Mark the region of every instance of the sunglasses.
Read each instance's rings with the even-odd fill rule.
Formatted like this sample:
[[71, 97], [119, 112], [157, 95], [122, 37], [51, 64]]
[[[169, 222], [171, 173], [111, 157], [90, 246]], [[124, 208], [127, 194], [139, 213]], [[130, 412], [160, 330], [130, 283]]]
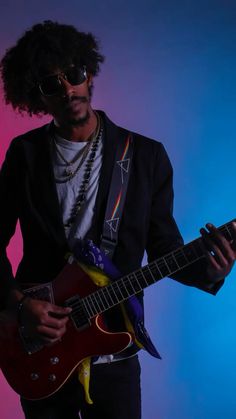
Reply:
[[67, 70], [59, 73], [57, 74], [49, 75], [42, 79], [39, 84], [38, 86], [40, 91], [42, 95], [47, 96], [51, 96], [56, 95], [60, 93], [62, 89], [62, 83], [61, 79], [63, 79], [67, 81], [72, 85], [79, 85], [83, 83], [87, 78], [87, 74], [85, 66], [81, 67], [71, 67]]

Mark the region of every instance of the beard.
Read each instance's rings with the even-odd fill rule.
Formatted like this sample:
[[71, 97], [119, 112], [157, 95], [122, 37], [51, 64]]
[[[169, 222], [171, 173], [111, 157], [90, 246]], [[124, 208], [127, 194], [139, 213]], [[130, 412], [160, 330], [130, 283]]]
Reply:
[[[90, 117], [90, 114], [88, 108], [81, 112], [81, 110], [78, 110], [78, 112], [73, 112], [73, 108], [75, 104], [76, 107], [76, 103], [85, 104], [89, 105], [90, 102], [87, 97], [83, 96], [79, 97], [77, 96], [73, 96], [66, 101], [65, 108], [66, 123], [71, 126], [74, 127], [84, 126], [88, 121]], [[72, 114], [75, 113], [74, 115]]]
[[81, 127], [85, 125], [88, 121], [90, 117], [88, 110], [87, 109], [86, 115], [82, 116], [80, 116], [73, 118], [68, 118], [67, 123], [69, 125], [73, 127]]

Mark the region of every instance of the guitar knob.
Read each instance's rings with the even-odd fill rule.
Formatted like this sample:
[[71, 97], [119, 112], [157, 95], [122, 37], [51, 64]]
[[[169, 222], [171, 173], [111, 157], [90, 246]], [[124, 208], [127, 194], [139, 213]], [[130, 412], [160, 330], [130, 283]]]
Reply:
[[50, 358], [50, 361], [52, 365], [55, 365], [59, 363], [59, 358], [57, 357], [54, 357]]
[[56, 381], [56, 375], [54, 374], [50, 374], [48, 378], [49, 380], [49, 381], [53, 382]]
[[31, 373], [30, 378], [31, 376], [31, 380], [35, 381], [39, 379], [39, 375], [36, 373]]

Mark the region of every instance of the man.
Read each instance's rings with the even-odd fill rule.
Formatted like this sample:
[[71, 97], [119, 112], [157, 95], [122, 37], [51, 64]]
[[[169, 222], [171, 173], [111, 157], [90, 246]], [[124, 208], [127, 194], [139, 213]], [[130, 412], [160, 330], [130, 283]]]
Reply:
[[[95, 38], [90, 34], [78, 32], [74, 27], [47, 21], [33, 27], [25, 33], [15, 46], [7, 51], [1, 62], [2, 75], [6, 102], [11, 103], [14, 109], [25, 111], [30, 115], [49, 114], [53, 117], [52, 123], [13, 139], [1, 170], [0, 187], [1, 204], [0, 211], [0, 276], [2, 305], [10, 316], [17, 317], [27, 336], [50, 346], [63, 339], [71, 310], [39, 299], [25, 298], [22, 290], [24, 286], [52, 281], [59, 273], [65, 264], [65, 254], [73, 249], [78, 239], [90, 238], [100, 247], [106, 208], [116, 152], [122, 133], [130, 134], [113, 124], [103, 112], [95, 111], [91, 105], [93, 78], [99, 73], [99, 65], [104, 61]], [[172, 215], [173, 194], [172, 187], [172, 170], [167, 154], [160, 143], [132, 133], [134, 146], [131, 171], [113, 262], [122, 274], [126, 274], [140, 267], [145, 248], [150, 261], [159, 257], [181, 246], [183, 242]], [[96, 360], [92, 360], [90, 387], [90, 394], [93, 404], [86, 403], [83, 388], [74, 374], [56, 394], [42, 400], [32, 401], [20, 398], [26, 419], [43, 419], [78, 418], [79, 411], [82, 418], [124, 419], [141, 417], [140, 386], [140, 369], [135, 349], [132, 353], [112, 354], [108, 357], [102, 355]], [[228, 241], [213, 225], [208, 224], [206, 229], [201, 229], [206, 257], [173, 277], [177, 280], [215, 294], [232, 268], [235, 258], [234, 241]], [[14, 280], [6, 248], [13, 234], [18, 218], [20, 222], [24, 246], [24, 253]], [[112, 326], [116, 330], [120, 329], [122, 322], [120, 309], [110, 314]]]

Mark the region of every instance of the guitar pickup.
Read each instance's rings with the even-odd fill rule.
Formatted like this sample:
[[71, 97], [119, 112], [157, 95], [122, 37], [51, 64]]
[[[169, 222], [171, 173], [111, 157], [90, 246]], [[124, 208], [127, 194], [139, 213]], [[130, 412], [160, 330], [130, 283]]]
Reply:
[[72, 308], [72, 312], [70, 313], [70, 317], [73, 322], [75, 326], [78, 330], [82, 330], [90, 326], [91, 322], [87, 312], [84, 306], [83, 301], [79, 296], [80, 295], [76, 295], [66, 300], [64, 304], [67, 308], [68, 307]]

